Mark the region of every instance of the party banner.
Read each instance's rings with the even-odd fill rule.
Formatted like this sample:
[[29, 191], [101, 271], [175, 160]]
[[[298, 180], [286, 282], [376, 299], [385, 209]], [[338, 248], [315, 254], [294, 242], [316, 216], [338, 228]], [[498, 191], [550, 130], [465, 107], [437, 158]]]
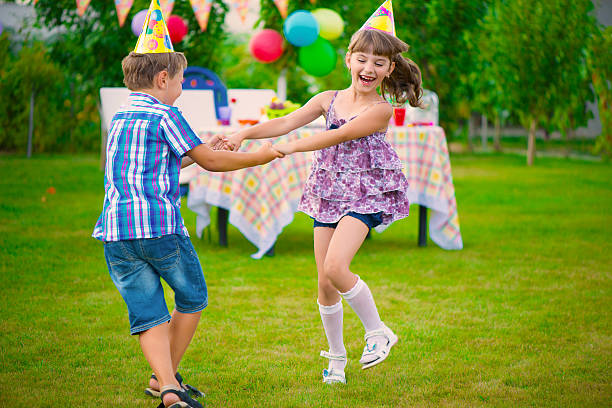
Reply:
[[248, 14], [248, 0], [236, 0], [232, 2], [234, 6], [237, 10], [239, 15], [242, 22], [243, 23], [245, 23], [247, 14]]
[[82, 17], [84, 14], [90, 2], [90, 0], [76, 0], [77, 7], [77, 11], [78, 15]]
[[212, 0], [190, 0], [191, 5], [202, 32], [206, 30], [212, 4]]
[[274, 0], [274, 2], [278, 9], [283, 19], [287, 18], [288, 10], [288, 0]]
[[131, 8], [133, 3], [133, 0], [115, 0], [115, 3], [117, 15], [119, 22], [120, 27], [122, 27]]
[[160, 3], [163, 15], [165, 21], [167, 21], [172, 11], [174, 4], [175, 0], [160, 0]]

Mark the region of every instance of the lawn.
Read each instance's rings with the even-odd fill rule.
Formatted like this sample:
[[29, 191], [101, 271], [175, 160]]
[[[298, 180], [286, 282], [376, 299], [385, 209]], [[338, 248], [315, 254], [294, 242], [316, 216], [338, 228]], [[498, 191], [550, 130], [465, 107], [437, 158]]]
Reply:
[[[384, 364], [363, 372], [357, 363], [363, 346], [363, 329], [356, 315], [345, 305], [345, 340], [349, 355], [346, 386], [324, 386], [319, 375], [327, 362], [317, 355], [327, 347], [316, 304], [316, 275], [312, 251], [311, 223], [302, 213], [285, 229], [276, 246], [276, 256], [257, 261], [248, 257], [256, 249], [230, 226], [228, 248], [219, 248], [214, 240], [195, 238], [195, 216], [184, 204], [183, 213], [208, 281], [210, 302], [181, 368], [184, 378], [207, 393], [207, 407], [608, 407], [612, 405], [612, 166], [604, 163], [538, 157], [533, 168], [526, 168], [524, 157], [509, 155], [452, 156], [453, 172], [464, 246], [462, 251], [444, 251], [431, 242], [423, 249], [417, 246], [417, 212], [367, 241], [351, 266], [371, 287], [383, 319], [401, 338]], [[0, 406], [153, 407], [158, 403], [142, 394], [150, 371], [135, 339], [129, 335], [126, 308], [108, 276], [101, 244], [89, 236], [103, 203], [103, 177], [95, 156], [39, 156], [29, 160], [11, 155], [0, 155], [0, 288], [2, 321], [0, 325]]]

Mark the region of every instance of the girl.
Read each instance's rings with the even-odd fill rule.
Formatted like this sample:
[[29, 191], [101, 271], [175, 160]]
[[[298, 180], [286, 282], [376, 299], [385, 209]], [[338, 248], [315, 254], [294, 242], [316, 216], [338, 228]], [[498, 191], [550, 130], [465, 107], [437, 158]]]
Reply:
[[[381, 320], [369, 288], [362, 279], [350, 271], [350, 263], [372, 227], [382, 224], [389, 224], [408, 215], [407, 183], [398, 156], [385, 138], [393, 107], [382, 97], [389, 96], [401, 103], [408, 101], [412, 106], [418, 106], [422, 94], [420, 70], [414, 62], [401, 56], [409, 47], [396, 37], [379, 30], [364, 28], [353, 35], [345, 59], [352, 81], [349, 88], [338, 91], [326, 91], [315, 96], [303, 107], [287, 116], [269, 121], [243, 130], [229, 137], [226, 142], [235, 151], [245, 139], [256, 139], [280, 136], [309, 123], [324, 114], [327, 131], [294, 142], [275, 145], [275, 149], [284, 154], [306, 151], [314, 151], [312, 168], [298, 210], [303, 211], [314, 219], [314, 251], [318, 275], [318, 303], [322, 321], [329, 345], [329, 352], [322, 351], [320, 355], [330, 360], [328, 369], [323, 370], [323, 383], [346, 383], [344, 369], [347, 363], [346, 352], [343, 342], [343, 323], [342, 296], [355, 311], [364, 325], [366, 343], [360, 362], [364, 370], [384, 361], [398, 338]], [[376, 93], [379, 85], [383, 96]]]

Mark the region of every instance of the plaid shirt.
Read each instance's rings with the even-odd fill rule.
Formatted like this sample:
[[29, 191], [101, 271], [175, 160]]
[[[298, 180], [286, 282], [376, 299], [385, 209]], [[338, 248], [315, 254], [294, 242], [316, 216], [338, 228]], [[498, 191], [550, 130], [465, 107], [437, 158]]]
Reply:
[[105, 197], [102, 211], [92, 234], [94, 238], [104, 241], [113, 241], [157, 237], [169, 234], [178, 234], [189, 236], [180, 213], [179, 175], [182, 155], [202, 143], [185, 119], [178, 108], [164, 104], [146, 93], [131, 92], [126, 105], [122, 106], [114, 116], [110, 126], [105, 176]]

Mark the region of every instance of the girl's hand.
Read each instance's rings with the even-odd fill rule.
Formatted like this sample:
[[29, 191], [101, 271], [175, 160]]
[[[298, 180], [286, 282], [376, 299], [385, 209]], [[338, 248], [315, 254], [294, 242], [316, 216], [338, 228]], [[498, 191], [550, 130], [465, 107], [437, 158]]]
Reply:
[[291, 154], [295, 152], [295, 150], [291, 143], [281, 143], [274, 145], [274, 149], [283, 154], [283, 155], [287, 155]]
[[271, 143], [265, 142], [256, 152], [262, 156], [262, 164], [267, 163], [275, 159], [284, 157], [284, 154], [272, 147]]
[[213, 150], [228, 150], [224, 147], [227, 145], [227, 139], [224, 135], [216, 134], [210, 137], [206, 142], [207, 145]]
[[237, 132], [232, 135], [228, 138], [226, 138], [225, 143], [228, 149], [233, 151], [237, 151], [240, 147], [245, 137], [243, 136], [242, 136], [241, 132]]

